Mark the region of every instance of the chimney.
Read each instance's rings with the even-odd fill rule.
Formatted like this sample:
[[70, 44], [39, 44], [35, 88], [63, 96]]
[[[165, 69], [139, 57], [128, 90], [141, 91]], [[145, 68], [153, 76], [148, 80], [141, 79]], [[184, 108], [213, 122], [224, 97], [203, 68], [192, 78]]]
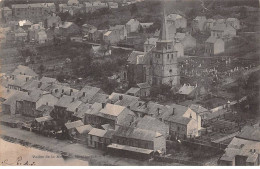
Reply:
[[175, 115], [175, 108], [171, 109], [173, 110], [172, 113], [172, 115]]
[[76, 101], [75, 100], [74, 96], [72, 99], [72, 102]]
[[64, 93], [64, 89], [62, 89], [62, 93]]
[[160, 108], [158, 106], [157, 110], [158, 116], [160, 113]]
[[102, 103], [102, 109], [106, 108], [105, 107], [105, 103]]
[[14, 80], [14, 75], [12, 75], [12, 80]]
[[46, 105], [48, 105], [48, 102], [46, 102]]
[[85, 97], [86, 96], [86, 92], [83, 92], [83, 95], [81, 96]]
[[119, 97], [119, 100], [122, 100], [123, 98], [123, 96], [121, 94]]
[[38, 85], [38, 88], [40, 88], [42, 84], [42, 83], [41, 81]]
[[190, 118], [192, 118], [192, 115], [190, 113]]
[[58, 91], [58, 89], [55, 89], [55, 93], [59, 92]]
[[128, 109], [130, 109], [130, 106], [127, 106]]
[[70, 89], [70, 97], [72, 95], [73, 89]]
[[29, 79], [29, 77], [26, 77], [26, 83]]
[[78, 112], [78, 108], [76, 108], [75, 111]]
[[139, 106], [142, 106], [142, 104], [143, 103], [139, 102]]

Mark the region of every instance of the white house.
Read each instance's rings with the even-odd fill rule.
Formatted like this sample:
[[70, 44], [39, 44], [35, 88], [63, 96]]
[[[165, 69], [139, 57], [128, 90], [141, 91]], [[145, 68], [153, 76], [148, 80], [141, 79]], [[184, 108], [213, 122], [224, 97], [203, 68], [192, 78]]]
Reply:
[[126, 24], [126, 27], [127, 33], [136, 32], [139, 30], [140, 22], [138, 20], [134, 19], [130, 19]]
[[205, 43], [205, 55], [209, 55], [210, 56], [222, 53], [225, 51], [224, 45], [224, 41], [220, 38], [219, 38], [212, 36], [208, 38]]

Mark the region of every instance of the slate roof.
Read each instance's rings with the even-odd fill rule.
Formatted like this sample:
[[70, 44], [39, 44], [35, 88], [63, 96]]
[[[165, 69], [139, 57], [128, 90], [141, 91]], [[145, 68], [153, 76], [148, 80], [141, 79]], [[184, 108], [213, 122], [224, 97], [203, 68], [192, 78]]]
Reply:
[[30, 92], [27, 98], [24, 99], [24, 100], [32, 102], [37, 102], [43, 95], [47, 93], [47, 92], [40, 90], [34, 90]]
[[9, 85], [13, 85], [16, 86], [21, 87], [27, 83], [32, 77], [33, 79], [33, 77], [28, 75], [24, 75], [18, 74], [19, 75], [15, 75], [14, 79], [12, 78], [9, 79], [8, 82]]
[[83, 126], [84, 125], [82, 121], [80, 120], [77, 121], [65, 123], [65, 127], [68, 129], [77, 128], [75, 127]]
[[37, 108], [37, 111], [41, 112], [43, 115], [49, 115], [54, 108], [54, 107], [47, 105], [41, 105], [41, 106]]
[[40, 80], [41, 82], [46, 83], [54, 83], [58, 81], [54, 78], [47, 77], [43, 76]]
[[[135, 102], [139, 100], [139, 98], [137, 97], [124, 94], [117, 93], [113, 92], [109, 97], [109, 101], [110, 103], [112, 102], [117, 105], [125, 106], [126, 107], [130, 105], [131, 104], [133, 103], [131, 102]], [[122, 100], [119, 99], [119, 97], [122, 97]]]
[[87, 114], [98, 114], [99, 112], [102, 108], [102, 104], [101, 103], [97, 103], [97, 102], [93, 104], [90, 109], [85, 112]]
[[100, 93], [95, 94], [97, 95], [93, 95], [95, 96], [88, 102], [92, 104], [96, 102], [101, 103], [106, 103], [108, 101], [109, 97], [109, 95]]
[[165, 136], [166, 136], [169, 131], [169, 127], [167, 127], [164, 123], [157, 119], [150, 116], [144, 116], [143, 118], [139, 119], [139, 120], [136, 126], [137, 128], [149, 130], [156, 132], [158, 132]]
[[217, 25], [213, 26], [211, 30], [218, 31], [232, 30], [236, 29], [232, 27], [232, 26], [224, 24], [225, 23], [218, 23], [220, 24], [215, 24]]
[[260, 127], [246, 126], [242, 129], [242, 132], [238, 135], [235, 137], [245, 139], [247, 140], [258, 141], [260, 142]]
[[126, 25], [130, 25], [136, 22], [140, 23], [139, 22], [139, 21], [135, 19], [130, 19], [126, 24]]
[[20, 74], [32, 76], [38, 76], [32, 69], [26, 66], [21, 65], [17, 66], [17, 68], [13, 71], [12, 75], [19, 75]]
[[77, 100], [73, 102], [71, 102], [68, 106], [67, 111], [75, 112], [78, 107], [79, 109], [79, 106], [83, 103], [81, 101]]
[[63, 95], [58, 101], [56, 104], [56, 106], [68, 108], [68, 107], [71, 103], [73, 101], [73, 97], [71, 96]]
[[179, 90], [178, 93], [184, 95], [190, 95], [196, 88], [196, 86], [192, 86], [184, 84]]
[[93, 128], [88, 134], [94, 136], [100, 137], [104, 137], [104, 136], [107, 131], [105, 130], [100, 129], [96, 128]]
[[78, 111], [76, 112], [75, 110], [73, 116], [77, 117], [81, 119], [83, 119], [85, 114], [88, 110], [90, 110], [92, 105], [87, 103], [85, 104], [83, 103], [78, 106]]
[[[89, 86], [85, 86], [85, 87], [81, 89], [78, 93], [77, 98], [79, 98], [82, 102], [86, 103], [91, 101], [95, 96], [98, 93], [102, 93], [102, 90], [100, 88]], [[85, 96], [82, 95], [85, 93]]]
[[17, 100], [18, 101], [22, 101], [26, 98], [28, 97], [28, 93], [27, 92], [17, 91], [16, 93], [12, 95], [6, 100], [1, 104], [11, 105], [9, 106], [15, 106]]
[[210, 36], [206, 41], [206, 43], [213, 43], [213, 44], [217, 42], [218, 39], [216, 37], [212, 36]]
[[124, 28], [126, 26], [124, 25], [116, 25], [114, 26], [110, 26], [109, 30], [111, 31], [114, 30], [119, 30]]
[[60, 26], [60, 27], [66, 29], [73, 25], [75, 23], [71, 22], [65, 22], [61, 25]]
[[94, 128], [90, 125], [84, 125], [82, 126], [76, 127], [76, 131], [80, 134], [87, 134]]
[[137, 88], [133, 87], [129, 89], [126, 93], [127, 94], [135, 94], [140, 91], [140, 88]]
[[107, 103], [105, 107], [105, 108], [100, 110], [101, 113], [117, 117], [118, 116], [124, 111], [125, 108], [126, 110], [126, 107], [121, 106], [108, 103]]
[[119, 127], [114, 134], [116, 136], [122, 137], [135, 139], [142, 140], [152, 141], [156, 138], [162, 136], [162, 134], [160, 134], [160, 133], [148, 130], [136, 128], [131, 127], [127, 127], [119, 126]]
[[192, 120], [194, 119], [191, 118], [183, 117], [179, 116], [175, 117], [177, 116], [171, 116], [166, 120], [168, 121], [180, 124], [186, 125]]
[[35, 118], [36, 121], [40, 123], [41, 122], [49, 121], [53, 120], [53, 118], [49, 116], [42, 116], [44, 117]]

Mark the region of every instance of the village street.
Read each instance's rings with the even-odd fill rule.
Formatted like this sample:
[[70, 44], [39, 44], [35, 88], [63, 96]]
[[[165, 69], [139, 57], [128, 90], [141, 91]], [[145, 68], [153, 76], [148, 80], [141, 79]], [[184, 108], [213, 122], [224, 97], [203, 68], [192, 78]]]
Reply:
[[112, 156], [108, 155], [104, 156], [104, 152], [96, 149], [87, 148], [87, 146], [82, 144], [72, 143], [71, 143], [67, 140], [59, 140], [52, 138], [42, 136], [29, 131], [21, 130], [16, 128], [12, 128], [2, 125], [0, 125], [1, 132], [0, 133], [1, 136], [6, 136], [14, 138], [28, 142], [35, 146], [36, 148], [38, 147], [34, 145], [36, 145], [44, 147], [50, 151], [53, 152], [57, 153], [61, 152], [65, 152], [72, 155], [74, 158], [78, 158], [75, 156], [81, 156], [87, 157], [84, 159], [87, 159], [90, 165], [125, 165], [123, 166], [130, 165], [180, 165], [182, 164], [174, 163], [168, 163], [168, 164], [157, 162], [140, 161], [132, 159], [125, 158]]

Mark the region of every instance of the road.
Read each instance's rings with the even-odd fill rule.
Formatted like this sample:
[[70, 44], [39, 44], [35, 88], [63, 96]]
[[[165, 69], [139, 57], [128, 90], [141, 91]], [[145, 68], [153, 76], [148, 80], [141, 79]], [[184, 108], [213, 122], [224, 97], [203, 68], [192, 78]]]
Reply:
[[[142, 161], [127, 158], [111, 156], [109, 155], [103, 156], [104, 151], [88, 148], [86, 145], [74, 143], [72, 144], [65, 140], [58, 140], [53, 138], [45, 137], [41, 135], [36, 134], [32, 132], [27, 131], [15, 128], [11, 128], [3, 125], [0, 125], [1, 136], [7, 136], [22, 140], [26, 142], [28, 142], [32, 145], [38, 145], [42, 147], [46, 147], [43, 149], [53, 152], [57, 153], [61, 152], [65, 152], [72, 155], [72, 157], [77, 158], [77, 156], [82, 156], [86, 157], [85, 159], [86, 161], [86, 158], [90, 165], [107, 165], [130, 166], [134, 166], [139, 165], [137, 166], [152, 165], [173, 165], [178, 166], [182, 164], [174, 163], [166, 163]], [[36, 146], [34, 147], [37, 148]]]

